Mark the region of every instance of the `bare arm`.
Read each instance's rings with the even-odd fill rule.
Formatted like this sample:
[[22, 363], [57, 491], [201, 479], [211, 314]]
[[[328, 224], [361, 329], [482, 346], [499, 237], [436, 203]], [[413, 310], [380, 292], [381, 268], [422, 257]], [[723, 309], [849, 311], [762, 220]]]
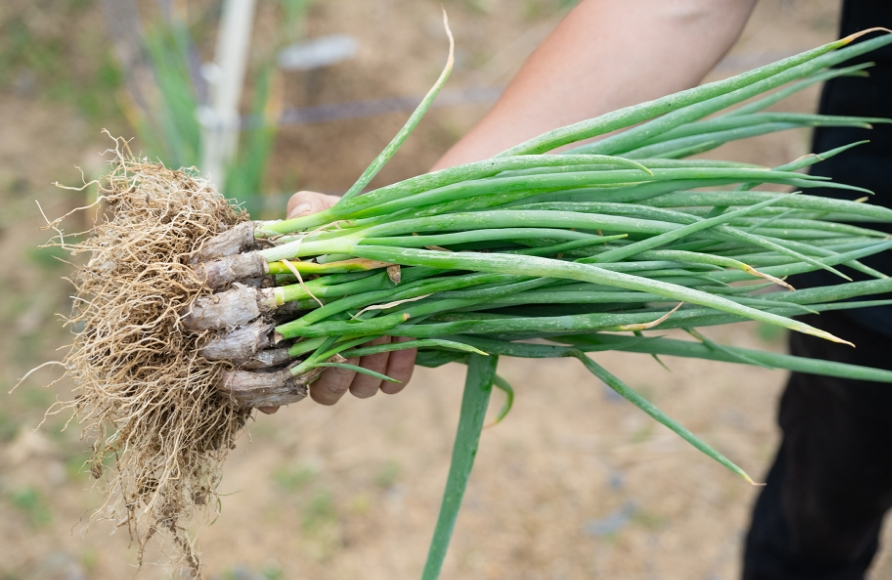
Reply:
[[437, 162], [433, 170], [488, 158], [514, 145], [552, 129], [596, 116], [626, 106], [653, 99], [696, 85], [722, 57], [737, 39], [754, 5], [754, 0], [582, 0], [529, 58], [487, 115]]

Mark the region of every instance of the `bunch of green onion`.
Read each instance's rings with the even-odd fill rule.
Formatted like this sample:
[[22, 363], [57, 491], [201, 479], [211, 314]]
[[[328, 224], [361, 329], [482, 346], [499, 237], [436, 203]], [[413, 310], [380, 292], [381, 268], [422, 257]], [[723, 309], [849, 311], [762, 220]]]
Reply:
[[[751, 319], [839, 342], [846, 341], [792, 318], [801, 314], [892, 303], [863, 297], [892, 291], [892, 279], [858, 261], [892, 247], [887, 235], [865, 226], [892, 220], [892, 211], [867, 203], [868, 191], [800, 171], [859, 144], [813, 154], [774, 168], [731, 162], [687, 158], [734, 140], [794, 128], [822, 126], [865, 127], [888, 120], [769, 112], [765, 109], [796, 91], [837, 76], [864, 75], [869, 64], [829, 68], [891, 42], [891, 34], [852, 44], [850, 37], [748, 72], [552, 131], [486, 160], [420, 176], [358, 195], [411, 132], [447, 77], [450, 66], [400, 133], [336, 206], [319, 214], [282, 221], [252, 223], [247, 237], [225, 240], [204, 254], [201, 268], [220, 290], [211, 301], [196, 304], [190, 320], [195, 328], [229, 328], [226, 344], [207, 356], [232, 357], [246, 375], [311, 378], [327, 367], [345, 367], [389, 380], [386, 376], [343, 362], [348, 358], [417, 347], [418, 364], [431, 367], [463, 361], [469, 368], [452, 467], [424, 578], [437, 578], [473, 460], [492, 386], [512, 391], [495, 373], [497, 357], [573, 357], [611, 388], [715, 460], [751, 481], [740, 468], [666, 415], [589, 357], [590, 352], [611, 350], [698, 358], [892, 383], [892, 372], [715, 344], [696, 329]], [[795, 290], [783, 279], [822, 268], [840, 277], [838, 285]], [[852, 191], [852, 201], [806, 195], [812, 187]], [[685, 329], [695, 340], [645, 336], [643, 330]], [[410, 337], [409, 341], [364, 346], [381, 336]], [[839, 267], [855, 269], [872, 279], [854, 283]], [[553, 154], [552, 150], [609, 133], [613, 135]], [[255, 300], [256, 304], [235, 314], [223, 306]], [[756, 190], [763, 184], [786, 186], [793, 194]], [[265, 284], [240, 284], [264, 276]]]

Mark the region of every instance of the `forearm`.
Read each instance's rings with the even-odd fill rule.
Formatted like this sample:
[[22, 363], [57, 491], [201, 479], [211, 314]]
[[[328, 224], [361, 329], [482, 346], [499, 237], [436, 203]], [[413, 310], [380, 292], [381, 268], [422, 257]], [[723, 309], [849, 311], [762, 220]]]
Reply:
[[583, 0], [556, 28], [548, 38], [530, 57], [483, 120], [443, 156], [433, 170], [487, 158], [523, 141], [555, 128], [593, 117], [626, 106], [656, 98], [696, 85], [727, 51], [738, 37], [756, 0]]

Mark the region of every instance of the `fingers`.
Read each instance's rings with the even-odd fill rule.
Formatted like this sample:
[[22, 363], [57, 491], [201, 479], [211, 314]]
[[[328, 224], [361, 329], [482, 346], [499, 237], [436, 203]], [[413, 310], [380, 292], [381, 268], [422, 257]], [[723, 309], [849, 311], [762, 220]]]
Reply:
[[[381, 391], [387, 394], [395, 394], [399, 392], [407, 385], [411, 378], [414, 368], [417, 349], [409, 349], [391, 352], [388, 361], [386, 375], [401, 382], [395, 383], [386, 382], [381, 385]], [[410, 337], [399, 337], [394, 339], [398, 342], [404, 342], [412, 340]]]
[[[332, 368], [327, 368], [318, 379], [310, 385], [310, 395], [313, 400], [320, 404], [328, 406], [333, 405], [346, 393], [357, 374], [352, 370], [334, 367]], [[357, 358], [347, 359], [347, 364], [355, 365], [359, 362]]]
[[279, 410], [279, 406], [275, 406], [271, 407], [259, 407], [258, 410], [265, 414], [269, 415], [274, 414]]
[[291, 196], [287, 204], [287, 216], [289, 219], [313, 214], [320, 212], [333, 206], [340, 198], [337, 196], [308, 191], [299, 191]]
[[[394, 394], [400, 392], [411, 378], [415, 363], [416, 349], [374, 354], [348, 360], [348, 364], [359, 365], [374, 372], [383, 373], [401, 382], [399, 383], [386, 382], [371, 376], [339, 368], [328, 368], [318, 380], [310, 385], [310, 396], [316, 402], [325, 405], [334, 405], [349, 390], [355, 397], [363, 399], [372, 397], [380, 390], [388, 394]], [[379, 337], [363, 346], [387, 344], [394, 340], [401, 342], [411, 340], [411, 338], [403, 338]]]
[[[382, 380], [371, 376], [357, 373], [349, 389], [353, 395], [361, 399], [368, 398], [376, 394], [382, 384]], [[387, 370], [390, 353], [385, 352], [361, 357], [359, 365], [374, 372], [383, 373]], [[392, 340], [387, 336], [383, 336], [371, 341], [363, 346], [370, 346], [384, 344], [389, 344]]]
[[[381, 353], [348, 360], [348, 364], [358, 364], [367, 369], [389, 375], [402, 383], [391, 383], [363, 374], [340, 368], [327, 368], [318, 379], [310, 385], [310, 397], [319, 404], [334, 405], [348, 390], [357, 398], [368, 398], [376, 394], [379, 389], [389, 394], [400, 392], [411, 377], [415, 359], [415, 350], [407, 351], [398, 351], [391, 353]], [[314, 214], [330, 208], [339, 201], [340, 197], [309, 191], [300, 191], [291, 196], [287, 204], [287, 218], [293, 218]], [[382, 337], [372, 341], [367, 345], [389, 344], [391, 337]], [[259, 410], [268, 414], [275, 413], [278, 407], [264, 407]], [[404, 341], [410, 339], [398, 339]]]
[[[356, 373], [347, 369], [335, 368], [328, 368], [310, 387], [310, 396], [316, 402], [325, 405], [334, 405], [348, 389], [353, 380]], [[340, 199], [336, 196], [328, 195], [310, 191], [300, 191], [291, 196], [287, 204], [287, 217], [291, 218], [304, 216], [320, 212], [331, 207]], [[356, 364], [357, 359], [352, 359], [347, 363]]]

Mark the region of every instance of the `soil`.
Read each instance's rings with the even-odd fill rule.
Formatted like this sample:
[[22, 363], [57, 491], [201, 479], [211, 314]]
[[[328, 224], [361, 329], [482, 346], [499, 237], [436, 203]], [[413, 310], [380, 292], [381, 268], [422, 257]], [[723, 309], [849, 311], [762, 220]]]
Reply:
[[[486, 431], [442, 577], [502, 579], [732, 579], [738, 576], [741, 542], [756, 489], [709, 460], [616, 396], [573, 361], [504, 360], [499, 371], [517, 390], [515, 408], [501, 424]], [[331, 409], [306, 401], [257, 419], [228, 460], [222, 485], [222, 513], [199, 537], [208, 576], [214, 579], [393, 579], [419, 576], [438, 509], [459, 409], [464, 368], [450, 365], [436, 370], [418, 369], [411, 385], [399, 396], [378, 395], [369, 400], [346, 399]], [[4, 209], [0, 218], [0, 386], [5, 392], [29, 369], [52, 357], [69, 339], [52, 313], [67, 311], [69, 287], [58, 279], [68, 271], [37, 245], [46, 237], [34, 199], [53, 217], [84, 203], [84, 194], [51, 188], [49, 181], [77, 182], [79, 165], [90, 175], [102, 164], [99, 153], [110, 145], [73, 107], [30, 93], [14, 83], [0, 86], [0, 192]], [[35, 373], [0, 404], [0, 580], [117, 579], [134, 577], [135, 550], [124, 531], [99, 523], [83, 534], [83, 525], [98, 499], [81, 464], [90, 455], [74, 424], [62, 433], [65, 417], [51, 417], [34, 432], [48, 403], [71, 392], [64, 382], [41, 390], [56, 375], [50, 366]], [[437, 2], [327, 0], [312, 7], [306, 29], [308, 37], [332, 33], [354, 34], [361, 48], [357, 59], [316, 74], [293, 74], [284, 85], [288, 107], [424, 93], [439, 71], [446, 51]], [[607, 353], [595, 357], [673, 417], [718, 448], [759, 480], [771, 461], [778, 438], [773, 415], [785, 374], [760, 368], [666, 358], [670, 372], [642, 355]], [[450, 87], [501, 86], [559, 18], [558, 1], [452, 0], [445, 3], [458, 44], [458, 67]], [[407, 114], [397, 113], [283, 129], [278, 140], [269, 184], [331, 192], [343, 191], [398, 129]], [[832, 0], [762, 0], [739, 43], [712, 75], [715, 79], [834, 39], [839, 2]], [[421, 173], [486, 111], [485, 104], [437, 108], [375, 182], [381, 184]], [[727, 146], [713, 155], [774, 166], [807, 152], [808, 135], [803, 132], [769, 136]], [[721, 343], [783, 351], [783, 337], [755, 325], [737, 325], [706, 333]], [[814, 111], [818, 92], [810, 90], [785, 103], [784, 110]], [[886, 549], [877, 556], [871, 578], [892, 578], [892, 553]], [[36, 2], [28, 17], [54, 22], [47, 2]], [[82, 1], [81, 21], [98, 20], [97, 6]], [[168, 577], [148, 563], [136, 576], [148, 579]]]

